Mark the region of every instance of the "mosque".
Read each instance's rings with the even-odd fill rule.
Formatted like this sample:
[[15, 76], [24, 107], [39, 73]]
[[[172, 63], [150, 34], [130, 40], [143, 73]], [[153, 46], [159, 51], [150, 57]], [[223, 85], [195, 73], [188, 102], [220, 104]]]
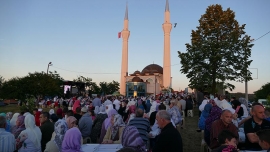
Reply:
[[120, 89], [120, 94], [128, 96], [145, 96], [149, 94], [159, 94], [163, 88], [167, 88], [171, 87], [172, 78], [171, 75], [171, 66], [170, 43], [170, 34], [172, 27], [170, 20], [170, 15], [169, 4], [168, 0], [166, 2], [164, 17], [164, 22], [162, 26], [164, 34], [164, 46], [163, 63], [163, 67], [159, 66], [161, 65], [153, 64], [148, 65], [141, 71], [136, 71], [132, 74], [128, 74], [128, 41], [130, 34], [128, 27], [129, 20], [128, 19], [128, 7], [126, 6], [124, 21], [124, 27], [120, 34], [121, 34], [123, 40], [122, 45], [122, 59], [121, 66]]

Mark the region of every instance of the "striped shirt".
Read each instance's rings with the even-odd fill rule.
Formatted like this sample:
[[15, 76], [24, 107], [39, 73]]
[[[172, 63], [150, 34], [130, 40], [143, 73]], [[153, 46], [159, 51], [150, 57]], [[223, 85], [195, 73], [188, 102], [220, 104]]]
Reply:
[[11, 152], [15, 151], [15, 139], [14, 135], [9, 132], [5, 131], [5, 129], [4, 128], [0, 128], [0, 152]]
[[148, 119], [140, 117], [135, 117], [134, 119], [130, 120], [129, 125], [130, 126], [135, 126], [137, 128], [140, 135], [144, 142], [147, 142], [148, 140], [148, 133], [149, 133], [151, 129], [150, 127], [150, 123]]

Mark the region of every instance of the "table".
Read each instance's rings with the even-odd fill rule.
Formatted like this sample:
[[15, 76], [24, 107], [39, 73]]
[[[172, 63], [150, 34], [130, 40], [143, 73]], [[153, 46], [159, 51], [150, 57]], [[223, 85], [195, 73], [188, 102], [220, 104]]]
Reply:
[[267, 152], [267, 150], [255, 151], [244, 150], [240, 150], [240, 152]]
[[120, 144], [85, 144], [81, 146], [81, 150], [84, 152], [115, 152], [121, 149], [122, 147], [122, 145]]

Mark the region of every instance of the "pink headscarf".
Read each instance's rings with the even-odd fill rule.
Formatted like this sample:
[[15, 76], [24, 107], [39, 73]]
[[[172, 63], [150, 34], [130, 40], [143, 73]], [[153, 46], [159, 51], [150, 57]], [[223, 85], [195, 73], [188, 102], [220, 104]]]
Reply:
[[116, 114], [118, 114], [118, 113], [115, 109], [111, 109], [108, 113], [108, 119], [107, 117], [104, 121], [105, 128], [106, 130], [111, 126], [111, 122], [110, 121], [112, 116]]

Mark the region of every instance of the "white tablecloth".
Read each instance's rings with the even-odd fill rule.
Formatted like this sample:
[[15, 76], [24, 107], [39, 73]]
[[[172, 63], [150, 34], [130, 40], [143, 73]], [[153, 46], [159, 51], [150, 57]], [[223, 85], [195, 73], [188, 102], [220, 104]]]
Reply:
[[258, 151], [254, 151], [244, 150], [239, 151], [242, 152], [267, 152], [267, 150]]
[[115, 152], [122, 148], [122, 145], [120, 144], [85, 144], [81, 146], [82, 151], [85, 152]]

